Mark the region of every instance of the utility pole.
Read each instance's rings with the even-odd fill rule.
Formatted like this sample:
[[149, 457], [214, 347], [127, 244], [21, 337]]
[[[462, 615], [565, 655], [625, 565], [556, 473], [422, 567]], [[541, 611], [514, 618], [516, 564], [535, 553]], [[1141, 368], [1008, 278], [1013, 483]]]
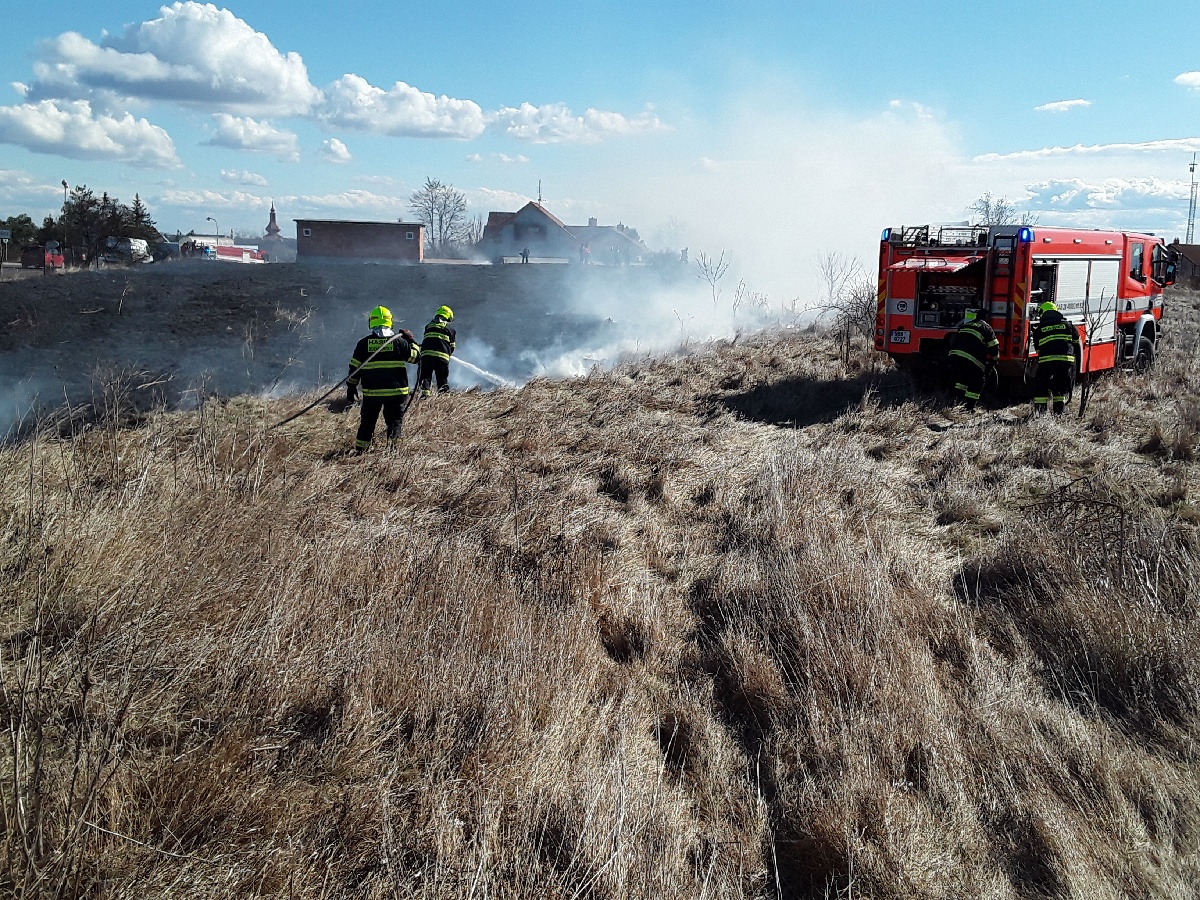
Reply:
[[538, 189], [538, 204], [541, 205], [542, 203], [542, 182], [539, 178]]
[[1187, 222], [1186, 237], [1184, 243], [1189, 245], [1193, 243], [1195, 222], [1197, 203], [1197, 192], [1196, 169], [1197, 165], [1196, 158], [1197, 153], [1193, 153], [1193, 159], [1189, 167], [1191, 175], [1189, 210]]

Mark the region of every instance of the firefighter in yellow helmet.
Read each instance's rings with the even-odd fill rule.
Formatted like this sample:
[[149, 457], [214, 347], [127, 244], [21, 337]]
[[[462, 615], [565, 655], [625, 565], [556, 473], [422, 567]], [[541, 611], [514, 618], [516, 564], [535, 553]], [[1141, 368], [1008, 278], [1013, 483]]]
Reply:
[[952, 391], [959, 395], [968, 410], [973, 410], [980, 397], [985, 384], [988, 370], [995, 365], [999, 352], [999, 341], [992, 327], [972, 308], [965, 312], [962, 324], [951, 338], [949, 357]]
[[1051, 300], [1040, 304], [1040, 318], [1033, 330], [1033, 337], [1038, 359], [1033, 406], [1035, 412], [1046, 412], [1048, 403], [1052, 402], [1055, 415], [1063, 413], [1077, 373], [1080, 350], [1080, 338], [1076, 326], [1067, 320]]
[[391, 310], [378, 305], [369, 314], [370, 333], [358, 341], [350, 361], [350, 375], [347, 380], [347, 400], [352, 403], [357, 397], [361, 385], [362, 400], [360, 422], [354, 449], [359, 454], [369, 448], [381, 410], [385, 419], [388, 440], [399, 438], [409, 388], [406, 364], [417, 362], [418, 350], [413, 334], [402, 328], [399, 333], [394, 332]]
[[433, 379], [437, 379], [439, 392], [449, 391], [448, 377], [449, 371], [449, 360], [456, 348], [456, 330], [451, 324], [454, 319], [454, 313], [448, 306], [442, 305], [436, 311], [433, 319], [426, 327], [420, 347], [420, 359], [418, 371], [418, 384], [422, 398], [431, 396]]

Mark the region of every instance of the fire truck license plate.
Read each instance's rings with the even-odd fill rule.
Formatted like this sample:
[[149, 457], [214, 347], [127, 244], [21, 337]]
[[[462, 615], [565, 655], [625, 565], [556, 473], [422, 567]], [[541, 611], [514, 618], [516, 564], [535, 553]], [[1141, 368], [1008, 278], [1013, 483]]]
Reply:
[[910, 332], [906, 330], [891, 330], [889, 339], [891, 343], [904, 344], [908, 344], [910, 341]]

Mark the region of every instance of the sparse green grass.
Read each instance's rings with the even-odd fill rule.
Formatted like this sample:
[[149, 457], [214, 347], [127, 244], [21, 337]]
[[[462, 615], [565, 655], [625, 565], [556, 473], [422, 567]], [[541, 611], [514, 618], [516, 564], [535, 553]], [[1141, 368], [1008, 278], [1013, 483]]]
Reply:
[[362, 897], [1150, 897], [1185, 896], [1200, 879], [1198, 555], [1196, 442], [1200, 368], [1194, 346], [1168, 345], [1153, 376], [1114, 375], [1097, 383], [1085, 420], [983, 411], [939, 432], [929, 428], [935, 405], [859, 351], [847, 366], [821, 335], [770, 335], [563, 383], [536, 381], [517, 391], [451, 394], [413, 407], [400, 447], [349, 458], [354, 418], [319, 410], [275, 432], [265, 427], [300, 403], [235, 400], [121, 426], [119, 409], [74, 436], [41, 435], [0, 450], [0, 551], [4, 745], [0, 885], [15, 896]]

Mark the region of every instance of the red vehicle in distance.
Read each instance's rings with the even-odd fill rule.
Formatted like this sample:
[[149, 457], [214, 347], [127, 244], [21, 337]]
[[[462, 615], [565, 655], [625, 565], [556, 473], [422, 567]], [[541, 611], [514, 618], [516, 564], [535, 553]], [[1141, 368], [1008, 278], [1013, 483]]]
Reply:
[[65, 260], [60, 247], [56, 242], [50, 242], [45, 247], [38, 245], [29, 245], [22, 248], [20, 263], [22, 268], [42, 268], [48, 270], [65, 268]]

